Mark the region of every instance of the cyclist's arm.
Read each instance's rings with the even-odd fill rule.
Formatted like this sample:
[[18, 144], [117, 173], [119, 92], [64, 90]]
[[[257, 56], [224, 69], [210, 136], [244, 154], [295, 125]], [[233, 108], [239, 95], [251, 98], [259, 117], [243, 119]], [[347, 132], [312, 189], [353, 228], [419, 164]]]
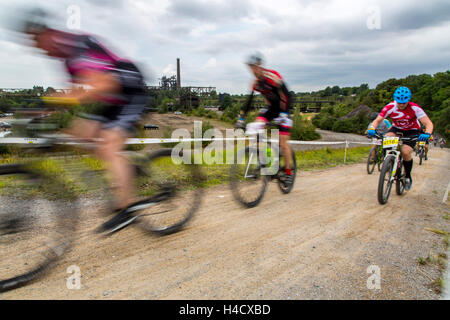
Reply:
[[284, 82], [283, 81], [279, 88], [280, 102], [280, 107], [284, 112], [289, 113], [290, 108], [291, 104], [291, 97], [289, 92]]
[[390, 123], [391, 122], [386, 119], [384, 119], [384, 121], [388, 129], [391, 128], [392, 124]]
[[432, 132], [433, 134], [434, 126], [432, 122], [428, 116], [425, 116], [419, 119], [419, 120], [425, 127], [425, 133], [430, 134], [431, 136]]
[[76, 93], [67, 96], [68, 98], [72, 98], [76, 99], [80, 101], [85, 101], [94, 100], [97, 95], [102, 94], [112, 94], [117, 93], [120, 89], [120, 83], [118, 78], [113, 73], [105, 72], [100, 72], [92, 70], [88, 70], [82, 72], [81, 76], [83, 80], [83, 84], [89, 85], [92, 89], [90, 90], [86, 90], [76, 91]]
[[240, 112], [241, 117], [245, 117], [248, 112], [251, 108], [252, 107], [252, 103], [254, 95], [254, 90], [252, 90], [250, 95], [247, 99], [246, 102]]
[[378, 126], [384, 119], [382, 116], [378, 116], [371, 124], [370, 126], [369, 124], [369, 129], [371, 129], [375, 130]]

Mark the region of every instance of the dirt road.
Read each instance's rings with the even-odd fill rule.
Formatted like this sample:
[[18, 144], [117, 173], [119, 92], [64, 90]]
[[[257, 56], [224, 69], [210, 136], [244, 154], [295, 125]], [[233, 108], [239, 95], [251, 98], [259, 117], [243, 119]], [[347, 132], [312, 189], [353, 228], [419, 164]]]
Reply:
[[[442, 199], [450, 179], [450, 151], [435, 148], [430, 151], [430, 160], [421, 166], [416, 165], [413, 174], [414, 182], [413, 189], [401, 197], [393, 193], [387, 205], [379, 205], [376, 198], [378, 174], [367, 175], [364, 164], [360, 164], [298, 174], [295, 187], [290, 195], [282, 195], [275, 184], [270, 185], [265, 197], [258, 207], [245, 210], [233, 200], [226, 185], [207, 190], [202, 208], [189, 226], [179, 233], [161, 238], [148, 236], [136, 227], [130, 227], [109, 238], [102, 238], [92, 234], [92, 230], [102, 222], [92, 211], [86, 211], [80, 227], [80, 237], [73, 250], [44, 278], [26, 287], [4, 293], [1, 299], [438, 299], [439, 295], [430, 286], [431, 281], [439, 276], [439, 270], [431, 264], [419, 265], [418, 259], [444, 252], [441, 236], [424, 229], [429, 228], [450, 231], [449, 221], [442, 218], [449, 210], [449, 204], [442, 204]], [[81, 290], [68, 290], [66, 286], [67, 267], [77, 265], [81, 271]], [[379, 267], [381, 279], [379, 291], [367, 289], [368, 267], [373, 265]]]

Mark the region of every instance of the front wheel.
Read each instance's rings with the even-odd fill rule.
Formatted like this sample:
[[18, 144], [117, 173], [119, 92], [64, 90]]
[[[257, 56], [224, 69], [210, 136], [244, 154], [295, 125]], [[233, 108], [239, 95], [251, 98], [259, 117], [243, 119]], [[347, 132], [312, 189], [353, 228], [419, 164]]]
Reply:
[[396, 191], [397, 195], [401, 195], [404, 193], [405, 187], [405, 174], [404, 172], [403, 161], [402, 164], [398, 170], [396, 174]]
[[367, 162], [367, 172], [369, 175], [373, 173], [375, 166], [377, 163], [377, 156], [378, 152], [377, 147], [375, 147], [373, 146], [370, 150]]
[[138, 164], [137, 176], [138, 188], [139, 192], [143, 200], [139, 202], [138, 221], [140, 226], [146, 231], [160, 235], [166, 235], [174, 233], [183, 228], [191, 219], [200, 206], [203, 191], [202, 190], [203, 178], [199, 166], [195, 164], [175, 164], [172, 160], [172, 149], [161, 149], [149, 155], [143, 163]]
[[76, 225], [76, 198], [69, 188], [63, 183], [59, 183], [55, 177], [49, 177], [19, 165], [2, 165], [0, 169], [0, 217], [0, 292], [7, 291], [27, 284], [41, 276], [52, 267], [61, 256], [70, 248], [73, 238]]
[[395, 157], [389, 154], [385, 159], [383, 163], [382, 169], [380, 175], [378, 186], [378, 199], [379, 203], [383, 205], [387, 203], [391, 190], [392, 186], [392, 182], [391, 176], [394, 165]]
[[424, 151], [422, 148], [419, 152], [419, 165], [422, 165], [424, 157]]

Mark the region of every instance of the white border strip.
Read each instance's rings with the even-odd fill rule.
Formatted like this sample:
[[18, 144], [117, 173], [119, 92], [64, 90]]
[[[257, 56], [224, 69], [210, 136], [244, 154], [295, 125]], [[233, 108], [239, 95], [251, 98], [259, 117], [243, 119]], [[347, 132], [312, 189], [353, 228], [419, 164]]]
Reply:
[[[207, 138], [199, 139], [170, 139], [148, 138], [144, 138], [140, 139], [138, 138], [128, 139], [125, 144], [149, 144], [172, 143], [190, 142], [201, 141], [221, 141], [244, 140], [253, 139], [245, 137], [241, 138], [238, 138], [217, 138], [205, 139]], [[48, 143], [51, 139], [41, 138], [0, 138], [0, 144], [43, 144]], [[304, 141], [290, 140], [289, 142], [290, 144], [313, 145], [326, 145], [349, 144], [359, 144], [370, 145], [373, 143], [369, 142], [341, 141]], [[74, 145], [85, 144], [80, 142], [74, 142], [66, 141], [57, 144]], [[271, 142], [275, 142], [273, 139]]]

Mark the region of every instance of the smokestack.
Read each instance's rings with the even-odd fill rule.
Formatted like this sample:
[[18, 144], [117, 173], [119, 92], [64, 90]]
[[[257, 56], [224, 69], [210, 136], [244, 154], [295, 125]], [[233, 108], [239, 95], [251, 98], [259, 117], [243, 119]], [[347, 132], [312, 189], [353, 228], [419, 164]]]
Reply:
[[181, 59], [177, 58], [177, 89], [180, 89], [181, 87], [180, 69], [180, 60]]

